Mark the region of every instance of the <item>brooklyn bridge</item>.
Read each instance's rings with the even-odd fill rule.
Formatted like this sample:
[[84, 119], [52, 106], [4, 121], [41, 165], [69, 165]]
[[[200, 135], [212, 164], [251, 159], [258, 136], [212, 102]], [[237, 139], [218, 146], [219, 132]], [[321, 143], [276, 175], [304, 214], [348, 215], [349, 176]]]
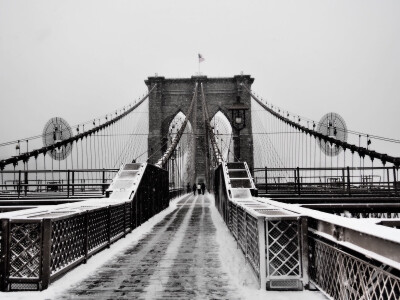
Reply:
[[265, 100], [251, 89], [254, 79], [249, 75], [213, 78], [201, 75], [184, 78], [149, 77], [145, 80], [146, 92], [141, 98], [99, 118], [88, 115], [88, 122], [71, 126], [62, 117], [54, 117], [47, 122], [42, 133], [36, 136], [1, 144], [0, 151], [9, 155], [0, 161], [0, 254], [0, 297], [43, 297], [47, 299], [192, 299], [400, 299], [400, 206], [399, 157], [373, 149], [371, 145], [381, 143], [387, 149], [398, 141], [351, 131], [338, 113], [328, 112], [318, 120], [305, 119]]

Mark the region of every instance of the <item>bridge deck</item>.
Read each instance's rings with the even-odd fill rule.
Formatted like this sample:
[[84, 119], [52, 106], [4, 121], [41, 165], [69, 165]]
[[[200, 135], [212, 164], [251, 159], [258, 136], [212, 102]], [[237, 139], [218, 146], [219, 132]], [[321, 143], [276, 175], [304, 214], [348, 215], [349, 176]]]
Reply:
[[[223, 222], [214, 205], [212, 195], [185, 196], [170, 206], [169, 213], [163, 212], [165, 217], [140, 238], [135, 232], [129, 235], [98, 255], [89, 260], [87, 265], [80, 266], [50, 286], [48, 290], [41, 292], [29, 292], [30, 299], [35, 294], [40, 297], [56, 299], [201, 299], [326, 299], [319, 293], [307, 291], [301, 292], [268, 292], [259, 290], [257, 281], [245, 259]], [[153, 220], [140, 226], [150, 227]], [[18, 294], [23, 297], [24, 292]]]

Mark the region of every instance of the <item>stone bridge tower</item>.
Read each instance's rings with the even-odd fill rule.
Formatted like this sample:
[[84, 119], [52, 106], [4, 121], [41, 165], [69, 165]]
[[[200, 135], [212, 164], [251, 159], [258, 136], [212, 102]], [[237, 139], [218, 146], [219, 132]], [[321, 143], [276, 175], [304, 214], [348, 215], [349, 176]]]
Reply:
[[[210, 120], [216, 113], [220, 111], [226, 116], [230, 123], [233, 131], [233, 142], [236, 155], [237, 149], [241, 149], [239, 153], [235, 158], [247, 162], [251, 170], [254, 162], [253, 155], [253, 143], [251, 117], [251, 99], [250, 95], [240, 84], [244, 83], [250, 88], [254, 80], [250, 75], [237, 75], [233, 77], [215, 78], [209, 78], [206, 76], [192, 76], [191, 78], [167, 79], [163, 77], [149, 77], [145, 82], [149, 90], [157, 83], [155, 91], [150, 94], [149, 101], [149, 122], [148, 155], [150, 163], [154, 163], [160, 158], [162, 153], [167, 149], [168, 132], [170, 123], [179, 112], [187, 114], [193, 95], [196, 80], [199, 84], [197, 104], [189, 121], [190, 121], [194, 135], [193, 143], [195, 163], [195, 173], [190, 181], [193, 185], [194, 180], [197, 182], [207, 181], [207, 166], [210, 162], [208, 150], [207, 142], [207, 136], [203, 121], [203, 117], [200, 84], [202, 82], [208, 107]], [[239, 131], [234, 129], [230, 108], [235, 105], [238, 96], [240, 96], [241, 102], [249, 108], [246, 112], [246, 126]]]

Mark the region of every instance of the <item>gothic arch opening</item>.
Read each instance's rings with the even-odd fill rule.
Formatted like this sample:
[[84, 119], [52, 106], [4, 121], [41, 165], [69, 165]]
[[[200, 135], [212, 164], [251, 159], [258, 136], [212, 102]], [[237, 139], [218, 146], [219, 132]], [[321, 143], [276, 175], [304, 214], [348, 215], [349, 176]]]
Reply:
[[211, 125], [217, 142], [218, 148], [220, 149], [222, 157], [226, 161], [233, 161], [234, 159], [233, 152], [234, 154], [233, 147], [233, 133], [231, 125], [229, 121], [225, 115], [219, 110], [214, 116], [211, 121]]
[[[170, 187], [175, 188], [182, 187], [186, 187], [187, 184], [193, 181], [192, 178], [194, 175], [194, 167], [193, 144], [193, 130], [190, 121], [188, 121], [187, 124], [174, 153], [173, 154], [173, 159], [171, 159], [168, 168], [177, 168], [178, 172], [171, 172], [171, 174], [176, 173], [176, 175], [172, 178], [170, 178]], [[169, 125], [168, 130], [168, 146], [170, 145], [177, 134], [183, 123], [186, 117], [184, 113], [178, 112], [172, 120]]]

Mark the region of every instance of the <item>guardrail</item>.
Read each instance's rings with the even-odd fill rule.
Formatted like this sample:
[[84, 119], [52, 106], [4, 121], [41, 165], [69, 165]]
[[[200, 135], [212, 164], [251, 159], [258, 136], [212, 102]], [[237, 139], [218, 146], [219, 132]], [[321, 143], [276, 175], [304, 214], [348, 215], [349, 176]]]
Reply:
[[105, 248], [132, 230], [169, 205], [170, 195], [175, 196], [180, 192], [175, 190], [171, 195], [168, 190], [168, 172], [149, 164], [127, 164], [119, 171], [108, 192], [110, 199], [94, 199], [85, 201], [54, 206], [48, 209], [37, 208], [16, 212], [5, 213], [1, 216], [0, 277], [0, 286], [2, 291], [25, 290], [45, 290], [51, 282], [80, 263], [85, 263], [88, 258]]
[[298, 206], [337, 215], [348, 218], [366, 219], [368, 218], [389, 219], [400, 218], [400, 203], [384, 203], [383, 200], [375, 203], [331, 203], [309, 204], [302, 204]]
[[260, 252], [264, 252], [263, 248], [265, 238], [261, 240], [265, 233], [262, 222], [262, 216], [255, 215], [250, 213], [243, 207], [232, 202], [229, 202], [229, 218], [227, 223], [228, 227], [237, 241], [240, 247], [250, 263], [258, 278], [260, 279], [260, 268], [265, 268], [265, 264], [260, 263]]
[[76, 196], [81, 196], [85, 193], [94, 193], [100, 195], [104, 195], [105, 191], [112, 181], [119, 169], [74, 169], [70, 170], [58, 170], [54, 171], [48, 170], [34, 170], [0, 171], [0, 198], [42, 197], [44, 193], [52, 192], [52, 197], [57, 197], [70, 198]]
[[284, 194], [302, 195], [305, 194], [336, 194], [347, 195], [370, 194], [378, 194], [388, 196], [396, 196], [400, 195], [400, 184], [398, 174], [398, 168], [394, 167], [376, 167], [354, 168], [349, 167], [343, 168], [269, 168], [254, 168], [254, 175], [255, 184], [260, 192], [271, 195]]
[[340, 245], [325, 240], [319, 236], [311, 234], [310, 239], [310, 253], [312, 253], [310, 264], [310, 278], [318, 287], [334, 299], [341, 299], [345, 300], [372, 299], [398, 300], [400, 296], [400, 278], [394, 275], [393, 268], [378, 263], [371, 259], [365, 258], [359, 258], [359, 253], [352, 254], [348, 249], [342, 250]]
[[308, 218], [309, 268], [310, 282], [318, 288], [334, 299], [346, 300], [353, 299], [381, 299], [396, 300], [400, 299], [400, 237], [398, 227], [400, 223], [400, 219], [386, 220], [373, 219], [367, 220], [351, 219], [306, 208], [264, 199], [264, 203], [274, 205], [283, 209], [304, 215]]
[[[289, 212], [259, 201], [252, 197], [249, 188], [232, 187], [230, 174], [238, 175], [238, 165], [232, 165], [228, 164], [221, 164], [215, 171], [215, 193], [216, 205], [232, 234], [258, 277], [261, 288], [280, 290], [300, 290], [308, 284], [307, 238], [303, 233], [306, 228], [306, 219], [299, 214]], [[247, 180], [252, 180], [248, 172], [241, 172], [245, 175]], [[244, 186], [248, 186], [243, 177]], [[248, 168], [243, 163], [243, 169]], [[235, 184], [240, 181], [236, 179]]]
[[[3, 291], [8, 290], [39, 290], [46, 289], [49, 283], [78, 264], [84, 262], [91, 256], [105, 247], [109, 247], [111, 243], [123, 236], [132, 229], [131, 202], [112, 204], [112, 200], [102, 205], [95, 205], [88, 207], [89, 203], [85, 203], [85, 206], [77, 207], [65, 207], [64, 210], [34, 213], [20, 218], [1, 219], [2, 227], [2, 247], [3, 253], [1, 286]], [[74, 212], [65, 211], [69, 209]], [[80, 208], [85, 210], [79, 212]]]
[[[216, 205], [241, 249], [258, 277], [262, 288], [283, 290], [300, 289], [304, 286], [311, 289], [317, 288], [333, 299], [347, 300], [352, 299], [383, 299], [396, 300], [400, 299], [400, 236], [397, 228], [400, 228], [400, 219], [379, 219], [361, 220], [357, 218], [348, 218], [312, 209], [262, 198], [252, 198], [249, 191], [244, 189], [234, 189], [230, 184], [228, 165], [221, 165], [215, 172]], [[353, 204], [316, 204], [309, 207], [324, 206], [323, 209], [343, 210], [343, 206], [354, 211], [361, 208]], [[372, 205], [368, 204], [364, 208], [369, 209], [370, 215], [380, 210], [385, 211], [387, 217], [388, 208], [378, 204]], [[397, 210], [398, 204], [392, 204]]]

